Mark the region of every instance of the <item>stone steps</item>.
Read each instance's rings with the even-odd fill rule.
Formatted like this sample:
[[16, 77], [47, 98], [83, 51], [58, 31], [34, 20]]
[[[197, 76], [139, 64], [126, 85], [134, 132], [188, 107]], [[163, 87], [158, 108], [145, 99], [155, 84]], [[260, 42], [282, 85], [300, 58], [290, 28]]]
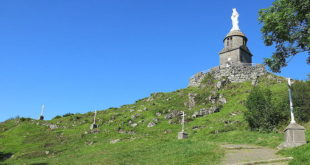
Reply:
[[222, 163], [222, 165], [252, 165], [256, 164], [263, 165], [287, 165], [289, 161], [293, 159], [292, 157], [284, 157], [276, 154], [278, 150], [265, 147], [263, 147], [252, 145], [246, 145], [244, 144], [240, 145], [230, 144], [226, 144], [221, 146], [226, 150], [226, 154]]

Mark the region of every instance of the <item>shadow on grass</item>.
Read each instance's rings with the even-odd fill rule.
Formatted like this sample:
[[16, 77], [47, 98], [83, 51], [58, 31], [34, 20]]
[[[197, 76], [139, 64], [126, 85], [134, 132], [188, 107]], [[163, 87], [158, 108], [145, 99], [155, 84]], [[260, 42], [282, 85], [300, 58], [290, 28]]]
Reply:
[[14, 153], [6, 153], [0, 152], [0, 161], [3, 161], [10, 158], [13, 154]]

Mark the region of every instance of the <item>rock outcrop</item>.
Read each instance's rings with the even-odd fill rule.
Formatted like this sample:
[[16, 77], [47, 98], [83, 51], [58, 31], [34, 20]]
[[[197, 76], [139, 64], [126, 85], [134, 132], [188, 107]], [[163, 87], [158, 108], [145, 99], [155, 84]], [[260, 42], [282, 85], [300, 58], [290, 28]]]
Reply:
[[[196, 74], [191, 78], [189, 82], [189, 86], [193, 86], [196, 87], [200, 86], [200, 85], [206, 74], [211, 74], [216, 80], [220, 80], [224, 77], [225, 77], [231, 82], [238, 82], [251, 81], [256, 80], [257, 77], [261, 76], [266, 74], [267, 72], [264, 65], [260, 64], [258, 64], [254, 66], [248, 65], [233, 65], [228, 67], [218, 66], [211, 69], [207, 72], [200, 72]], [[218, 84], [218, 88], [219, 87], [223, 84]]]

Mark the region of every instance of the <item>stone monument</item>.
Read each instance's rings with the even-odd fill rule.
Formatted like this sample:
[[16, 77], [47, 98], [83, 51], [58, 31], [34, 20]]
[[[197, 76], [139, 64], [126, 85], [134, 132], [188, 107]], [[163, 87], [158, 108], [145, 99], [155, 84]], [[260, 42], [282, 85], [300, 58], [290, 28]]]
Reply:
[[44, 112], [45, 105], [43, 104], [42, 103], [41, 109], [41, 113], [39, 119], [40, 120], [44, 120], [43, 112]]
[[253, 56], [247, 46], [247, 37], [240, 30], [238, 23], [239, 23], [238, 19], [239, 15], [236, 9], [234, 7], [233, 12], [231, 17], [232, 23], [232, 27], [230, 31], [226, 36], [224, 39], [224, 48], [220, 51], [219, 56], [220, 54], [220, 65], [226, 67], [230, 67], [228, 66], [235, 65], [246, 64], [251, 65], [252, 61], [252, 56]]
[[227, 78], [231, 82], [236, 82], [253, 81], [257, 79], [258, 77], [266, 74], [265, 66], [261, 64], [252, 64], [252, 54], [247, 46], [247, 42], [248, 40], [244, 33], [241, 32], [238, 24], [239, 22], [239, 14], [235, 8], [233, 8], [231, 18], [232, 23], [232, 27], [228, 34], [224, 38], [223, 42], [225, 47], [219, 52], [219, 59], [220, 61], [219, 66], [214, 67], [210, 69], [206, 72], [200, 72], [191, 77], [189, 82], [189, 86], [193, 86], [196, 87], [200, 85], [206, 74], [212, 74], [215, 79], [220, 80], [224, 77]]
[[188, 137], [188, 135], [185, 131], [184, 133], [184, 125], [185, 119], [184, 121], [185, 115], [184, 111], [182, 111], [182, 123], [181, 121], [182, 127], [182, 131], [180, 132], [178, 132], [178, 139], [184, 139]]
[[96, 117], [97, 111], [95, 110], [93, 123], [91, 124], [90, 128], [91, 130], [97, 128], [98, 126], [96, 123]]
[[299, 146], [307, 143], [305, 137], [305, 128], [302, 126], [296, 123], [294, 116], [293, 107], [292, 97], [291, 88], [291, 81], [289, 77], [288, 80], [288, 87], [290, 106], [290, 112], [291, 120], [289, 125], [285, 128], [284, 132], [285, 138], [285, 142], [279, 145], [278, 148], [290, 148]]

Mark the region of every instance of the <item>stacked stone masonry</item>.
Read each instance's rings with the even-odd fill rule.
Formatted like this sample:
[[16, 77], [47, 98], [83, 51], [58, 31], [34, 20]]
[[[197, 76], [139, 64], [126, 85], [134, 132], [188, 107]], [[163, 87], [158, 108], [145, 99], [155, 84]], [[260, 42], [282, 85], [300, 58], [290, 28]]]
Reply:
[[216, 80], [220, 80], [224, 77], [228, 78], [230, 82], [237, 82], [252, 81], [257, 79], [257, 77], [261, 76], [266, 74], [267, 72], [264, 65], [260, 64], [258, 64], [254, 66], [246, 64], [242, 65], [234, 65], [227, 67], [220, 66], [212, 68], [209, 72], [206, 73], [200, 72], [196, 74], [191, 78], [189, 82], [189, 86], [193, 86], [196, 87], [200, 86], [201, 83], [206, 74], [212, 74], [212, 75]]

